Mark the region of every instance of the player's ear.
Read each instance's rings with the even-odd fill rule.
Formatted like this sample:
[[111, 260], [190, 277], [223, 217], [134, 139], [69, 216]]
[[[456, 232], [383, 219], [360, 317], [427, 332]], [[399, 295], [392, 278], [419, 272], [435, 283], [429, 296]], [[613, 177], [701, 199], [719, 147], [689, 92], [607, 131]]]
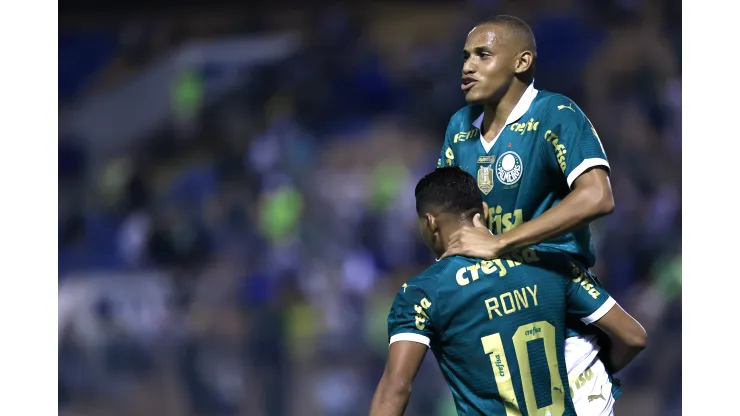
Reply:
[[436, 219], [432, 214], [428, 213], [424, 215], [426, 215], [426, 223], [431, 236], [432, 235], [435, 234], [438, 230], [438, 223]]
[[486, 202], [484, 201], [483, 200], [482, 205], [483, 209], [482, 214], [484, 218], [487, 218], [488, 216], [488, 212], [489, 208]]
[[521, 52], [516, 56], [515, 65], [515, 74], [521, 74], [527, 72], [532, 66], [534, 60], [534, 56], [532, 52], [526, 50]]

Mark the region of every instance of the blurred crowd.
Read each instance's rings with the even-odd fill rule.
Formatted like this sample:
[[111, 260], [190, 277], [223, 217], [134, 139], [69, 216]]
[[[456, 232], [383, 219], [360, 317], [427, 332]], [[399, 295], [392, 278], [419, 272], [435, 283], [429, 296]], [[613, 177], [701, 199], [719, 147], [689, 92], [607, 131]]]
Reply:
[[[435, 167], [449, 117], [465, 103], [460, 89], [461, 49], [466, 35], [476, 22], [492, 14], [514, 14], [532, 25], [539, 46], [536, 87], [569, 95], [582, 107], [598, 130], [611, 164], [616, 212], [592, 225], [598, 254], [595, 272], [619, 303], [645, 325], [651, 344], [639, 359], [620, 374], [624, 391], [616, 410], [624, 415], [681, 415], [681, 3], [668, 0], [597, 1], [555, 0], [506, 1], [480, 0], [461, 2], [358, 2], [351, 6], [328, 5], [255, 11], [184, 12], [174, 16], [136, 16], [102, 24], [91, 18], [60, 21], [59, 253], [60, 319], [59, 391], [60, 411], [70, 415], [244, 415], [349, 416], [365, 414], [387, 352], [386, 316], [393, 296], [402, 283], [434, 261], [416, 231], [413, 188], [420, 177]], [[192, 43], [286, 32], [300, 33], [300, 47], [286, 57], [246, 69], [208, 66], [183, 69], [172, 81], [168, 122], [144, 139], [106, 152], [90, 144], [97, 140], [66, 127], [64, 116], [83, 100], [123, 86], [153, 62]], [[431, 355], [422, 369], [407, 415], [455, 415], [451, 396]], [[241, 81], [216, 100], [208, 100], [214, 78], [226, 72]]]

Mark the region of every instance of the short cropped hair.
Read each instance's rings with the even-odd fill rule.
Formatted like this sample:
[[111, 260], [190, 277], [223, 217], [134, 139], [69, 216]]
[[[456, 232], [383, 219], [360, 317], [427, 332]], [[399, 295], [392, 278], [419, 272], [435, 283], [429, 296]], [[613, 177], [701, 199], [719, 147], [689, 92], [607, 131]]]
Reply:
[[529, 50], [536, 55], [536, 43], [534, 34], [530, 26], [525, 22], [517, 17], [506, 15], [497, 15], [488, 18], [479, 23], [477, 26], [488, 25], [498, 25], [504, 27], [506, 35], [514, 37], [521, 42], [524, 48]]
[[475, 215], [482, 212], [482, 197], [473, 176], [458, 167], [444, 167], [436, 169], [422, 178], [416, 186], [415, 191], [417, 214], [421, 217], [432, 210], [442, 213], [460, 215], [461, 219], [472, 219]]

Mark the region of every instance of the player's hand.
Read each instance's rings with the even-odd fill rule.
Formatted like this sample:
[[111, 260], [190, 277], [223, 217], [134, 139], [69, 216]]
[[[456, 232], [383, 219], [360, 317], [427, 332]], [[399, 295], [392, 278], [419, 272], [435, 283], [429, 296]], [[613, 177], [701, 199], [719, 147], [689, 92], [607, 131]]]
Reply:
[[469, 257], [487, 259], [487, 260], [499, 258], [503, 253], [504, 249], [499, 237], [492, 234], [481, 220], [481, 215], [477, 213], [473, 220], [474, 227], [466, 227], [459, 230], [451, 235], [447, 250], [440, 258], [441, 259], [451, 256], [457, 255], [461, 255]]

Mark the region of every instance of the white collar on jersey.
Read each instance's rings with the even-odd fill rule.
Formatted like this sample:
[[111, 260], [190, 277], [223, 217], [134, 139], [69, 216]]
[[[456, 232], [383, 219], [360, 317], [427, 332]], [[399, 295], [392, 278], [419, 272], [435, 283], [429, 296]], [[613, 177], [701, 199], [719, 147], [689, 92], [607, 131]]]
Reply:
[[[534, 87], [534, 83], [531, 83], [525, 91], [507, 119], [506, 121], [506, 125], [510, 124], [520, 119], [524, 115], [531, 105], [539, 91]], [[481, 114], [473, 123], [474, 126], [480, 130], [484, 115], [482, 112]]]
[[[506, 120], [505, 126], [515, 122], [523, 116], [529, 108], [537, 95], [539, 91], [534, 88], [534, 82], [532, 82], [525, 91]], [[504, 130], [503, 128], [491, 142], [484, 141], [481, 129], [481, 126], [484, 116], [483, 112], [473, 123], [473, 126], [478, 129], [481, 143], [486, 151], [489, 152], [497, 140], [500, 135]]]

